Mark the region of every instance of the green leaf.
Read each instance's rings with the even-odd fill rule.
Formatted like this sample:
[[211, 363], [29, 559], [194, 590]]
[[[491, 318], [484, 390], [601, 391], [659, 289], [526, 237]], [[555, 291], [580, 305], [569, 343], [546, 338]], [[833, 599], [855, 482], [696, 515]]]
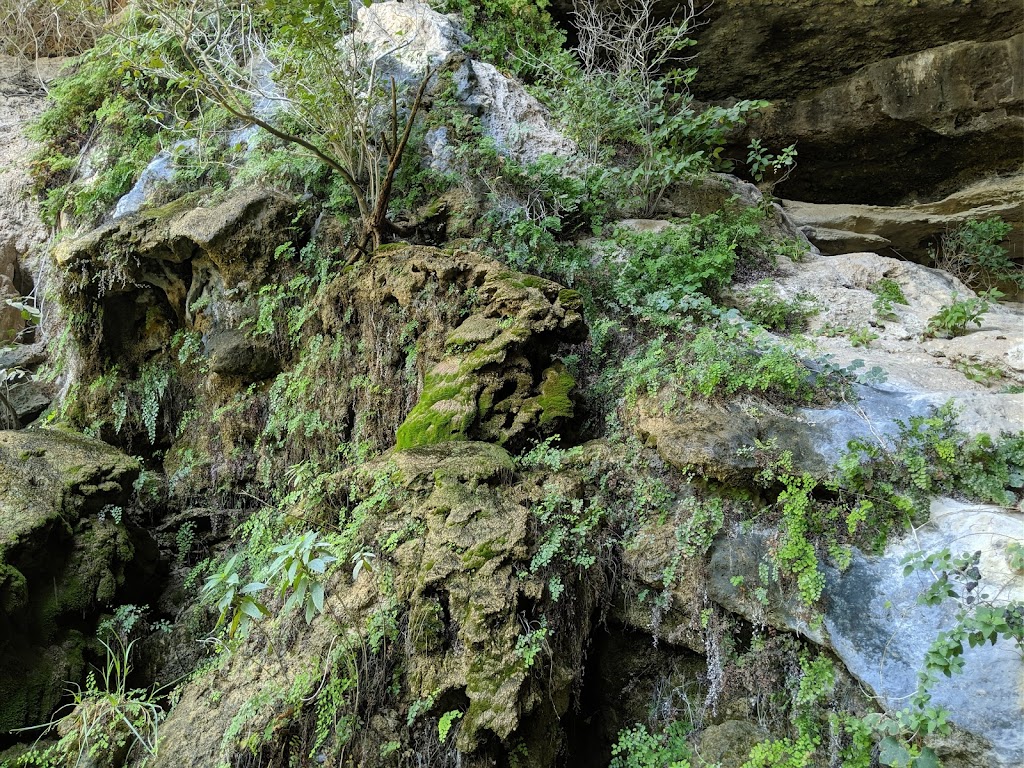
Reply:
[[889, 735], [880, 741], [879, 765], [889, 766], [896, 768], [910, 768], [912, 759], [909, 751], [894, 738]]
[[313, 584], [311, 591], [311, 596], [312, 602], [318, 612], [322, 612], [324, 608], [324, 588], [322, 584], [318, 582]]
[[239, 606], [242, 613], [254, 619], [261, 619], [264, 614], [263, 613], [258, 605], [253, 601], [249, 600], [245, 600]]

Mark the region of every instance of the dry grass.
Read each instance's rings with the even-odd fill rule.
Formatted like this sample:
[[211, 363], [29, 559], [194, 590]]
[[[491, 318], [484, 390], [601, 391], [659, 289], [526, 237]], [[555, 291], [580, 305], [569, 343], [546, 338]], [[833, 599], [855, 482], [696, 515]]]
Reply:
[[102, 33], [105, 23], [127, 4], [128, 0], [0, 0], [0, 52], [32, 59], [79, 54], [91, 47]]

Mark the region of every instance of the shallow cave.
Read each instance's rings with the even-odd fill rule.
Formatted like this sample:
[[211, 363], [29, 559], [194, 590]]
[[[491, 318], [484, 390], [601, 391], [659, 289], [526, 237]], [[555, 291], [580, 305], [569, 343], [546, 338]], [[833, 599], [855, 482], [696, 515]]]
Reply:
[[572, 766], [607, 766], [612, 758], [612, 749], [621, 730], [638, 724], [665, 723], [668, 719], [683, 716], [679, 709], [700, 694], [706, 670], [703, 657], [689, 650], [661, 642], [656, 643], [650, 634], [622, 626], [600, 625], [593, 634], [583, 673], [582, 687], [577, 701], [562, 719], [566, 747], [560, 763], [565, 768]]

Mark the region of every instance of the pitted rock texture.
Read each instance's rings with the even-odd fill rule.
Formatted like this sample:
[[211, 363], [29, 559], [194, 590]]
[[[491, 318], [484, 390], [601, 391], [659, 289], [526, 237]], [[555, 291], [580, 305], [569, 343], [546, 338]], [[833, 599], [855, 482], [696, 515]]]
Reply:
[[[549, 432], [574, 415], [570, 394], [575, 382], [563, 365], [550, 359], [557, 344], [581, 342], [587, 334], [581, 313], [582, 300], [578, 294], [541, 278], [508, 271], [497, 263], [464, 256], [460, 268], [471, 271], [466, 284], [477, 292], [474, 311], [446, 336], [443, 358], [426, 373], [418, 402], [399, 429], [395, 440], [399, 449], [459, 439], [481, 438], [504, 444], [521, 437], [525, 431]], [[442, 268], [447, 260], [459, 265], [459, 253], [449, 256], [431, 249], [408, 249], [407, 255], [425, 257], [428, 271], [414, 268], [405, 275], [414, 280]], [[395, 260], [392, 264], [408, 271], [413, 262]]]

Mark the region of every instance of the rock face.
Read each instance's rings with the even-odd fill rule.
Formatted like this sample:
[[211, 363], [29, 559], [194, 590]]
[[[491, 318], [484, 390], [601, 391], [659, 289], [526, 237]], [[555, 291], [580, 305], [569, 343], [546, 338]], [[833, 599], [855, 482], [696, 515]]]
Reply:
[[[255, 633], [217, 672], [190, 683], [162, 729], [164, 744], [154, 766], [208, 766], [248, 754], [248, 735], [274, 730], [276, 709], [305, 681], [314, 683], [337, 669], [361, 669], [360, 675], [383, 674], [388, 687], [395, 654], [401, 654], [403, 698], [420, 702], [418, 715], [407, 716], [396, 699], [366, 697], [368, 727], [351, 736], [353, 743], [381, 744], [417, 728], [422, 731], [419, 755], [437, 747], [437, 716], [456, 708], [463, 712], [453, 731], [463, 766], [492, 766], [517, 743], [526, 744], [533, 765], [551, 765], [559, 747], [559, 718], [568, 708], [570, 684], [576, 672], [566, 660], [580, 659], [590, 623], [552, 627], [559, 649], [549, 675], [539, 680], [521, 650], [524, 617], [538, 615], [546, 601], [543, 582], [528, 575], [531, 547], [531, 507], [543, 492], [537, 478], [518, 476], [511, 456], [497, 445], [467, 441], [411, 449], [380, 458], [350, 478], [357, 484], [387, 490], [359, 534], [367, 542], [397, 539], [403, 542], [355, 581], [346, 568], [328, 583], [325, 612], [297, 633], [286, 616], [268, 632], [284, 631], [271, 662]], [[388, 641], [386, 651], [367, 637], [375, 622], [399, 605], [408, 606], [408, 643]], [[579, 583], [562, 598], [590, 607], [598, 584]], [[364, 753], [367, 767], [395, 765], [376, 750]], [[244, 730], [231, 730], [230, 722], [245, 712]]]
[[[75, 434], [51, 431], [0, 432], [0, 652], [5, 660], [0, 670], [0, 732], [46, 721], [57, 703], [65, 682], [81, 680], [99, 612], [127, 594], [141, 594], [145, 591], [144, 568], [145, 558], [153, 556], [148, 537], [128, 526], [127, 515], [117, 522], [128, 505], [134, 481], [140, 471], [137, 461], [98, 441]], [[136, 582], [126, 591], [129, 576]]]
[[919, 261], [927, 259], [929, 247], [934, 247], [937, 236], [968, 221], [998, 216], [1015, 226], [1015, 232], [1009, 242], [1011, 253], [1020, 254], [1020, 235], [1024, 226], [1024, 176], [1017, 174], [979, 181], [939, 201], [894, 206], [812, 203], [784, 200], [783, 207], [812, 242], [826, 255], [873, 251], [889, 255], [894, 253]]
[[[774, 102], [730, 154], [742, 162], [748, 138], [757, 137], [773, 151], [796, 141], [799, 155], [796, 169], [775, 191], [784, 197], [818, 204], [888, 206], [939, 202], [940, 210], [864, 211], [858, 226], [832, 224], [818, 218], [800, 221], [816, 228], [815, 242], [830, 253], [891, 247], [906, 255], [925, 257], [924, 242], [942, 234], [948, 222], [1000, 214], [1019, 224], [1024, 217], [1019, 179], [998, 180], [1019, 171], [1024, 130], [1024, 20], [1014, 0], [923, 0], [911, 3], [834, 0], [724, 0], [710, 4], [696, 28], [698, 73], [692, 87], [697, 98], [712, 101], [745, 98]], [[1007, 192], [979, 199], [973, 186], [1005, 186]], [[554, 3], [571, 25], [571, 2]], [[683, 3], [657, 3], [656, 9], [664, 15]]]
[[[453, 23], [453, 18], [437, 13], [424, 2], [389, 2], [370, 3], [359, 9], [357, 36], [373, 50], [380, 52], [398, 49], [383, 62], [402, 79], [408, 82], [419, 81], [428, 65], [438, 70], [449, 70], [457, 100], [480, 119], [485, 135], [494, 140], [497, 147], [523, 163], [532, 162], [545, 153], [567, 157], [575, 151], [574, 144], [552, 127], [542, 106], [519, 82], [504, 75], [492, 64], [468, 59], [461, 51], [468, 37]], [[450, 169], [454, 152], [443, 127], [429, 131], [426, 139], [435, 169], [443, 171]]]
[[47, 232], [40, 220], [38, 206], [28, 193], [31, 186], [28, 170], [34, 145], [25, 135], [23, 127], [43, 110], [45, 91], [42, 84], [55, 76], [64, 59], [42, 59], [36, 68], [15, 57], [0, 54], [0, 132], [5, 138], [0, 149], [0, 343], [9, 341], [25, 330], [25, 323], [19, 311], [4, 304], [3, 299], [15, 299], [32, 292], [34, 266], [33, 249], [45, 241]]
[[[913, 413], [926, 404], [937, 404], [952, 397], [964, 409], [960, 426], [971, 432], [1019, 431], [1024, 428], [1024, 395], [1001, 393], [985, 385], [999, 380], [1011, 385], [1023, 383], [1020, 355], [1022, 319], [1020, 304], [993, 304], [977, 325], [970, 325], [966, 334], [949, 339], [924, 337], [930, 318], [955, 299], [974, 296], [969, 289], [946, 272], [870, 253], [815, 257], [796, 267], [779, 282], [787, 294], [802, 292], [816, 297], [820, 311], [812, 320], [810, 329], [822, 352], [833, 354], [836, 362], [844, 365], [861, 358], [868, 368], [877, 365], [887, 372], [887, 380], [867, 402], [876, 404], [879, 424], [901, 412]], [[908, 304], [894, 303], [891, 314], [882, 318], [875, 308], [876, 294], [871, 291], [883, 278], [898, 284]], [[855, 348], [847, 337], [851, 329], [869, 330], [875, 338]], [[827, 328], [848, 329], [831, 337], [821, 334]]]
[[940, 199], [980, 179], [1019, 169], [1024, 137], [1024, 33], [992, 42], [956, 42], [921, 52], [872, 63], [836, 84], [807, 94], [777, 101], [750, 129], [770, 147], [798, 143], [799, 162], [795, 172], [779, 189], [788, 197], [827, 203], [869, 203], [891, 205], [908, 198]]
[[446, 356], [426, 375], [419, 401], [397, 432], [396, 443], [399, 449], [463, 438], [473, 435], [504, 444], [522, 435], [525, 430], [551, 431], [557, 423], [573, 417], [573, 403], [569, 396], [576, 382], [560, 362], [550, 363], [550, 350], [560, 342], [581, 342], [587, 333], [580, 312], [583, 303], [578, 294], [549, 281], [504, 270], [497, 264], [488, 264], [478, 294], [478, 310], [465, 319], [445, 340]]
[[[872, 557], [856, 553], [847, 571], [826, 570], [826, 604], [822, 626], [808, 625], [808, 613], [797, 596], [774, 583], [761, 585], [759, 573], [769, 561], [770, 535], [759, 530], [718, 541], [712, 552], [708, 590], [711, 599], [756, 623], [799, 633], [834, 652], [853, 676], [877, 696], [885, 709], [899, 711], [916, 688], [925, 654], [940, 631], [949, 631], [956, 623], [957, 601], [944, 601], [938, 608], [919, 605], [916, 598], [936, 577], [916, 572], [904, 578], [904, 557], [918, 551], [930, 554], [948, 548], [954, 556], [979, 551], [982, 579], [973, 589], [1002, 605], [1024, 598], [1024, 576], [1009, 567], [1007, 545], [1020, 539], [1024, 524], [1020, 513], [940, 499], [932, 503], [931, 520], [908, 537], [890, 544], [882, 556]], [[937, 746], [939, 756], [958, 764], [1011, 768], [1024, 761], [1024, 737], [1018, 728], [1024, 713], [1019, 692], [1024, 689], [1024, 670], [1018, 653], [1005, 642], [966, 649], [964, 671], [933, 686], [933, 704], [950, 710], [952, 722], [977, 738], [962, 737]], [[766, 587], [765, 595], [757, 599], [753, 588]], [[972, 744], [973, 754], [964, 754], [963, 744]]]
[[210, 359], [210, 370], [220, 375], [241, 377], [245, 381], [263, 380], [273, 375], [280, 367], [272, 351], [267, 345], [256, 342], [245, 332], [237, 330], [225, 330], [210, 335], [206, 342], [206, 352]]
[[641, 403], [638, 433], [650, 446], [655, 447], [666, 462], [683, 470], [694, 469], [702, 475], [727, 484], [744, 485], [750, 481], [757, 468], [753, 455], [747, 451], [758, 441], [766, 442], [774, 437], [778, 443], [778, 449], [792, 451], [796, 465], [802, 470], [821, 473], [830, 466], [818, 451], [814, 432], [803, 417], [780, 414], [750, 414], [737, 406], [722, 407], [696, 401], [680, 412], [668, 412], [656, 403]]
[[[83, 347], [112, 360], [137, 361], [168, 341], [175, 330], [193, 322], [190, 306], [206, 295], [205, 304], [240, 285], [252, 288], [260, 285], [274, 259], [277, 247], [287, 240], [295, 215], [294, 202], [272, 191], [247, 189], [231, 193], [223, 202], [198, 208], [187, 198], [102, 226], [80, 237], [62, 240], [53, 250], [53, 261], [64, 271], [82, 275], [80, 282], [64, 281], [65, 302], [82, 310], [89, 317], [102, 319], [100, 324], [72, 325]], [[217, 331], [222, 324], [215, 322], [204, 330]]]
[[953, 40], [1003, 40], [1021, 29], [1020, 6], [1006, 0], [972, 0], [963, 4], [952, 0], [920, 0], [914, 3], [880, 3], [869, 0], [722, 0], [709, 7], [706, 26], [698, 30], [700, 72], [694, 86], [699, 96], [718, 99], [745, 94], [770, 99], [785, 99], [795, 92], [810, 91], [827, 86], [871, 63], [944, 45]]
[[[930, 522], [907, 539], [891, 544], [881, 558], [856, 557], [847, 572], [830, 574], [830, 601], [825, 620], [831, 646], [852, 674], [879, 696], [888, 708], [898, 709], [916, 686], [916, 676], [926, 652], [940, 630], [949, 630], [955, 623], [956, 601], [946, 601], [936, 608], [917, 605], [916, 596], [934, 579], [928, 574], [916, 573], [904, 578], [902, 560], [907, 554], [922, 551], [928, 554], [947, 548], [954, 554], [980, 552], [981, 579], [976, 588], [976, 595], [987, 595], [999, 605], [1024, 599], [1024, 576], [1011, 570], [1006, 547], [1024, 534], [1024, 518], [1020, 513], [941, 500], [933, 502]], [[988, 740], [988, 752], [982, 760], [988, 766], [1007, 768], [1024, 764], [1024, 733], [1019, 726], [1024, 719], [1024, 666], [1018, 653], [1005, 642], [965, 649], [963, 673], [941, 681], [934, 689], [933, 704], [950, 709], [952, 722]]]

